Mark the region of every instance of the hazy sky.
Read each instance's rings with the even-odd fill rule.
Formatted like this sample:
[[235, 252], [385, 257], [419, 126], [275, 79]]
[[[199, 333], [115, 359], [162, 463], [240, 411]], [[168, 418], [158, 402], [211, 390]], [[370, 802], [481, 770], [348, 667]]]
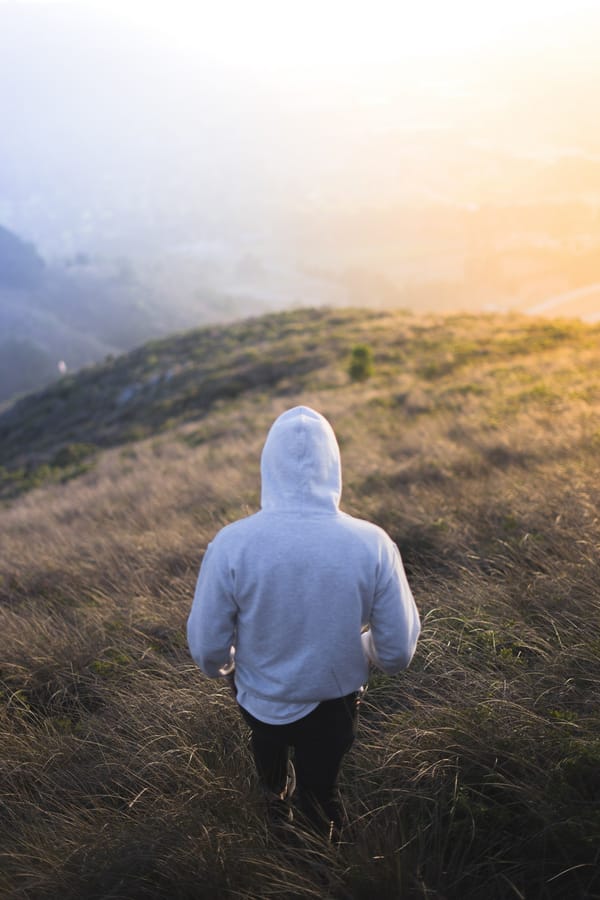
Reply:
[[441, 237], [434, 270], [429, 257], [437, 220], [445, 236], [445, 216], [496, 204], [600, 203], [600, 0], [235, 0], [0, 0], [0, 223], [35, 243], [47, 259], [67, 259], [82, 251], [95, 256], [154, 259], [169, 254], [204, 254], [213, 268], [249, 253], [264, 261], [296, 257], [313, 269], [362, 265], [402, 282], [416, 272], [432, 278], [454, 278], [462, 262], [453, 250], [445, 264]]
[[[202, 0], [71, 0], [71, 5], [81, 8], [87, 6], [134, 22], [138, 28], [151, 31], [162, 40], [185, 51], [190, 50], [217, 61], [239, 64], [288, 65], [333, 64], [396, 61], [407, 57], [450, 56], [474, 49], [508, 46], [534, 48], [589, 40], [600, 22], [600, 4], [595, 0], [505, 0], [501, 3], [482, 0], [422, 0], [418, 3], [398, 0], [300, 0], [225, 0], [206, 2]], [[35, 2], [47, 5], [65, 5], [70, 0], [0, 0], [0, 4], [27, 5]]]
[[[233, 60], [262, 58], [279, 63], [296, 62], [346, 62], [395, 60], [407, 54], [413, 56], [459, 52], [463, 49], [504, 40], [530, 38], [531, 28], [538, 29], [541, 40], [560, 38], [563, 24], [593, 11], [594, 3], [572, 0], [504, 0], [503, 4], [469, 0], [405, 2], [350, 2], [343, 0], [288, 2], [277, 0], [255, 0], [251, 2], [233, 2], [219, 4], [175, 3], [116, 3], [115, 8], [151, 24], [192, 47], [205, 27], [211, 36], [215, 55]], [[541, 32], [551, 32], [558, 26], [553, 36]]]
[[[446, 195], [449, 182], [458, 183], [449, 161], [473, 141], [519, 153], [574, 147], [600, 153], [595, 110], [599, 86], [600, 0], [410, 0], [300, 0], [0, 0], [0, 220], [49, 248], [88, 246], [101, 235], [124, 241], [115, 223], [133, 219], [155, 229], [172, 219], [185, 223], [242, 216], [255, 224], [265, 205], [278, 210], [313, 204], [354, 207], [365, 202], [395, 203], [414, 182], [428, 196]], [[428, 172], [417, 177], [401, 160], [408, 153]], [[424, 134], [418, 147], [409, 140]]]

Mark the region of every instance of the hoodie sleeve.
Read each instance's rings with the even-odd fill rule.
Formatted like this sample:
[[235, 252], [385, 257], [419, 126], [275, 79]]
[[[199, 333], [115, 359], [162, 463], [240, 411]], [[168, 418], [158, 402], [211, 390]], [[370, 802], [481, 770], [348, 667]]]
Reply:
[[390, 539], [384, 551], [384, 557], [377, 582], [370, 620], [370, 629], [362, 637], [363, 649], [370, 661], [387, 674], [394, 674], [408, 667], [414, 654], [420, 631], [420, 618], [404, 569], [400, 554], [395, 544]]
[[216, 677], [223, 673], [219, 672], [230, 661], [230, 650], [235, 641], [237, 610], [232, 591], [231, 578], [227, 570], [226, 561], [218, 544], [214, 542], [208, 545], [200, 570], [191, 611], [187, 623], [187, 640], [192, 658], [207, 676]]

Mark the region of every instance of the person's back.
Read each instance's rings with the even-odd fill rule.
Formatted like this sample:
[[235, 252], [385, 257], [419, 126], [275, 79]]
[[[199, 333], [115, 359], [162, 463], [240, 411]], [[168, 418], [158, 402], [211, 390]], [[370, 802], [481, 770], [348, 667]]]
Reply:
[[[209, 546], [202, 565], [188, 627], [188, 639], [193, 658], [208, 675], [217, 677], [235, 647], [235, 682], [238, 702], [249, 723], [281, 728], [315, 717], [321, 704], [354, 696], [368, 676], [369, 660], [391, 674], [405, 668], [412, 658], [420, 628], [419, 618], [397, 549], [383, 529], [340, 512], [341, 470], [338, 445], [329, 423], [315, 411], [299, 406], [281, 415], [271, 428], [261, 459], [262, 493], [261, 512], [223, 528]], [[266, 778], [257, 758], [259, 773]], [[369, 625], [367, 636], [360, 632]]]

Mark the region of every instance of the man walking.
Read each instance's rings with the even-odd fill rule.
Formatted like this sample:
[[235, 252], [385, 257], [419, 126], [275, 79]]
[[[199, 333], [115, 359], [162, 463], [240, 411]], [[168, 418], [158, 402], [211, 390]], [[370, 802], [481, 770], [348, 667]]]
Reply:
[[325, 833], [341, 828], [342, 814], [336, 788], [341, 761], [354, 740], [357, 694], [367, 679], [370, 662], [391, 675], [409, 666], [420, 631], [420, 620], [397, 547], [380, 527], [340, 512], [341, 466], [338, 444], [329, 422], [316, 411], [300, 405], [282, 414], [271, 427], [261, 457], [261, 511], [224, 527], [209, 545], [202, 563], [187, 630], [191, 655], [208, 677], [222, 676], [235, 652], [235, 693], [242, 715], [251, 728], [253, 753], [259, 780], [273, 799], [272, 808], [283, 807], [288, 771], [289, 748], [293, 748], [297, 782], [296, 805], [302, 819]]

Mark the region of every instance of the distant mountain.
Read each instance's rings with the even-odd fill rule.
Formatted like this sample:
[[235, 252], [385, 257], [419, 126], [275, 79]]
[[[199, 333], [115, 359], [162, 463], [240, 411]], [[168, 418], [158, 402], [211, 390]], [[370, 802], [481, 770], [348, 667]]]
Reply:
[[[106, 284], [93, 286], [90, 279], [85, 283], [59, 267], [46, 264], [34, 245], [25, 241], [7, 228], [0, 226], [0, 403], [15, 395], [44, 386], [59, 374], [58, 363], [65, 360], [74, 368], [99, 360], [115, 349], [113, 342], [105, 339], [90, 313], [95, 304], [101, 306], [101, 295], [106, 293]], [[119, 329], [119, 313], [115, 311], [109, 318], [110, 329]], [[141, 341], [152, 335], [142, 328], [139, 333]]]
[[59, 363], [64, 363], [70, 372], [122, 353], [151, 340], [214, 321], [226, 321], [290, 305], [308, 302], [338, 304], [344, 293], [335, 282], [324, 276], [289, 269], [284, 265], [264, 267], [259, 258], [232, 252], [213, 263], [197, 248], [152, 259], [104, 258], [78, 252], [62, 262], [45, 262], [32, 244], [3, 228], [3, 261], [0, 288], [0, 404], [18, 395], [44, 386], [59, 375]]
[[34, 246], [0, 225], [0, 404], [16, 395], [42, 387], [59, 375], [59, 362], [71, 370], [102, 360], [108, 355], [120, 353], [146, 341], [195, 322], [192, 316], [182, 317], [169, 308], [168, 301], [139, 277], [127, 260], [97, 261], [81, 255], [66, 263], [46, 263]]
[[5, 397], [33, 390], [51, 381], [58, 371], [53, 359], [37, 344], [27, 340], [10, 338], [0, 343], [0, 388]]
[[0, 225], [0, 288], [17, 289], [26, 289], [37, 287], [41, 282], [44, 276], [45, 264], [33, 245], [26, 242], [7, 229]]

